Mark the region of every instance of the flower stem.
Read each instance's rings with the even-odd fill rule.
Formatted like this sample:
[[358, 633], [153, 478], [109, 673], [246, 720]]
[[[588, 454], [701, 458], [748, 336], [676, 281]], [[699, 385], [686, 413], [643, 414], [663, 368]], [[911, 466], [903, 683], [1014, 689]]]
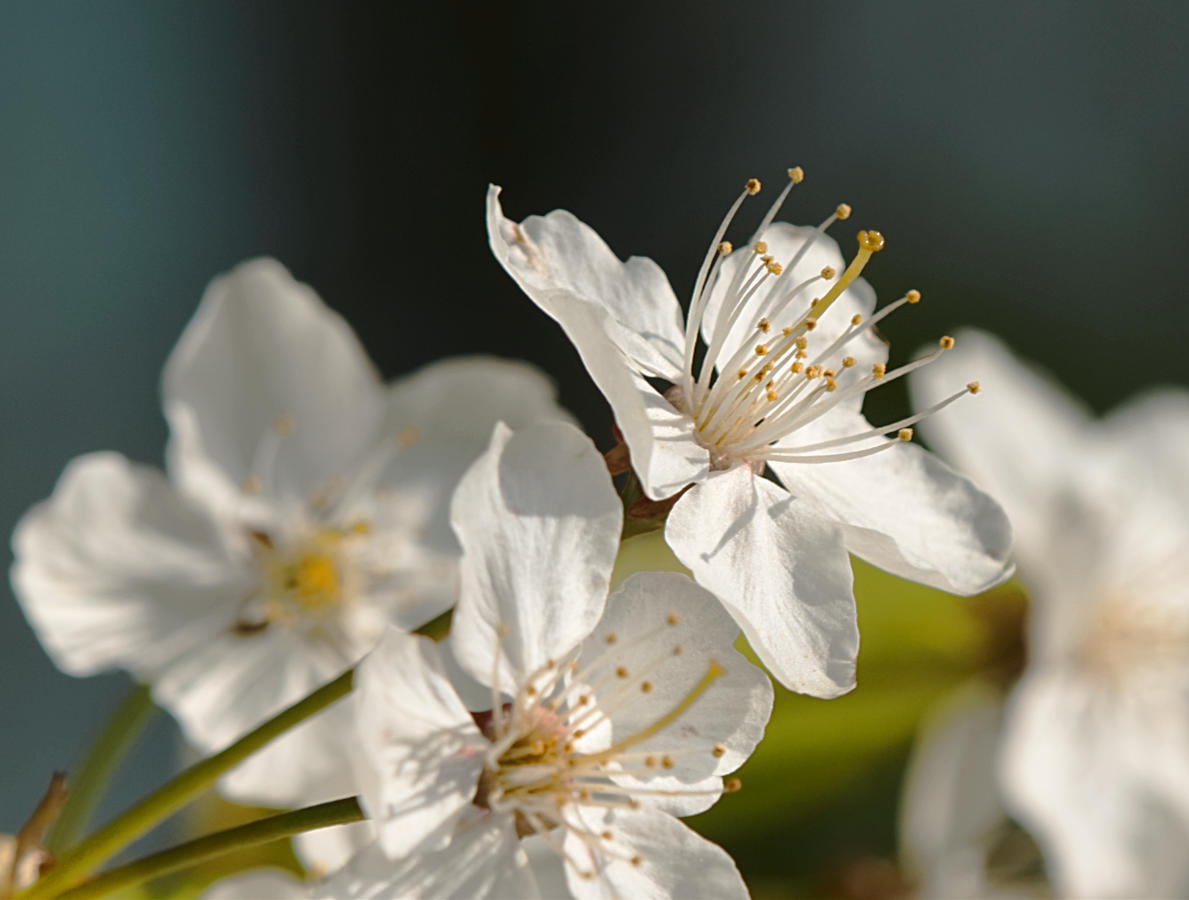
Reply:
[[144, 685], [135, 685], [111, 715], [77, 769], [68, 779], [68, 794], [59, 816], [48, 834], [45, 846], [53, 853], [60, 854], [75, 844], [91, 818], [119, 763], [137, 739], [156, 708], [152, 703], [149, 688]]
[[362, 820], [364, 815], [355, 797], [350, 797], [268, 817], [243, 825], [201, 837], [113, 869], [57, 896], [62, 900], [92, 900], [186, 867], [198, 864], [232, 851], [288, 837], [298, 833]]
[[256, 728], [222, 751], [192, 766], [95, 833], [56, 862], [48, 874], [24, 893], [22, 897], [47, 897], [70, 888], [113, 855], [212, 786], [217, 778], [291, 728], [345, 696], [351, 690], [354, 672], [350, 670]]

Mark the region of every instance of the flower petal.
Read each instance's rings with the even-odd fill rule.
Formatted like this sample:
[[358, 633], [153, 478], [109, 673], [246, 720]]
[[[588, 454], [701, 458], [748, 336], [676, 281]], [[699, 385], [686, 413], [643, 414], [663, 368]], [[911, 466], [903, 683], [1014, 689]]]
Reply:
[[[932, 454], [915, 444], [904, 443], [871, 456], [841, 462], [815, 463], [770, 462], [771, 468], [799, 502], [817, 515], [837, 522], [843, 529], [847, 548], [855, 555], [898, 576], [960, 595], [979, 593], [1010, 576], [1011, 527], [1000, 505]], [[804, 443], [863, 432], [871, 426], [860, 413], [837, 410], [822, 417], [813, 427], [800, 429], [785, 442]]]
[[[591, 632], [602, 613], [620, 537], [622, 508], [602, 458], [588, 438], [572, 426], [562, 423], [541, 423], [514, 434], [504, 424], [497, 425], [490, 446], [463, 478], [452, 503], [451, 520], [463, 548], [460, 595], [450, 636], [457, 661], [471, 676], [488, 685], [496, 674], [501, 685], [512, 686], [551, 657], [565, 655]], [[498, 653], [498, 675], [492, 656]]]
[[671, 512], [664, 533], [672, 550], [698, 582], [717, 596], [744, 632], [753, 649], [773, 675], [789, 689], [819, 697], [834, 697], [853, 688], [858, 637], [852, 573], [839, 528], [817, 516], [773, 483], [754, 476], [746, 467], [737, 467], [717, 475], [683, 495]]
[[[384, 395], [376, 374], [353, 332], [342, 318], [323, 304], [310, 288], [295, 281], [279, 263], [266, 259], [251, 260], [213, 281], [166, 364], [162, 382], [163, 400], [172, 433], [167, 451], [170, 472], [181, 488], [206, 503], [220, 505], [234, 502], [248, 478], [266, 480], [273, 495], [303, 500], [332, 478], [347, 473], [371, 441], [384, 413]], [[281, 440], [270, 460], [261, 462], [261, 448], [282, 415], [293, 425], [293, 434]]]
[[609, 829], [614, 836], [610, 844], [617, 852], [615, 856], [603, 854], [593, 861], [585, 837], [569, 832], [565, 844], [568, 854], [582, 866], [594, 869], [594, 877], [584, 878], [572, 865], [567, 867], [567, 879], [576, 900], [604, 900], [627, 897], [643, 900], [666, 900], [670, 898], [720, 900], [749, 897], [748, 890], [732, 859], [721, 847], [706, 840], [672, 816], [654, 809], [605, 811], [583, 810], [583, 823], [588, 831], [597, 834]]
[[[632, 453], [632, 464], [649, 498], [664, 499], [705, 476], [709, 467], [709, 455], [693, 437], [693, 420], [679, 412], [640, 375], [641, 370], [675, 383], [680, 377], [681, 352], [671, 364], [645, 365], [638, 360], [639, 346], [624, 347], [626, 331], [600, 295], [588, 296], [562, 276], [556, 276], [531, 246], [516, 241], [512, 229], [516, 228], [501, 215], [497, 188], [490, 189], [488, 198], [489, 234], [494, 255], [534, 301], [561, 326], [577, 350], [591, 376], [612, 407], [613, 413]], [[647, 308], [651, 280], [636, 278], [645, 271], [642, 261], [630, 282], [640, 281], [645, 294], [634, 298], [636, 304]], [[681, 347], [678, 308], [669, 291], [674, 321], [672, 339]], [[626, 287], [607, 289], [618, 296]], [[668, 329], [656, 324], [661, 336]]]
[[223, 553], [217, 532], [203, 515], [179, 498], [160, 471], [134, 464], [115, 453], [94, 453], [74, 459], [63, 472], [52, 496], [27, 512], [15, 529], [12, 585], [21, 606], [58, 668], [79, 677], [122, 666], [141, 679], [150, 679], [176, 658], [231, 625], [250, 587], [249, 574]]
[[675, 382], [683, 366], [684, 339], [680, 307], [662, 270], [648, 257], [632, 257], [622, 263], [593, 229], [565, 210], [556, 210], [545, 216], [531, 216], [518, 225], [504, 217], [499, 199], [500, 188], [493, 185], [488, 188], [487, 206], [489, 239], [494, 255], [534, 302], [566, 328], [566, 322], [551, 309], [555, 295], [564, 294], [591, 303], [609, 312], [606, 334], [644, 373]]
[[[631, 752], [671, 756], [665, 767], [646, 777], [613, 776], [618, 782], [660, 790], [706, 790], [706, 794], [659, 798], [657, 806], [674, 815], [690, 815], [710, 807], [718, 798], [722, 775], [734, 771], [746, 760], [762, 737], [771, 712], [773, 695], [770, 679], [733, 647], [740, 629], [711, 593], [680, 573], [641, 572], [629, 577], [608, 599], [606, 615], [584, 645], [580, 663], [591, 657], [599, 660], [588, 672], [595, 677], [621, 669], [625, 674], [611, 684], [618, 690], [626, 678], [634, 690], [613, 704], [610, 741], [616, 744], [647, 734], [632, 744]], [[677, 718], [649, 736], [647, 731], [694, 695], [694, 700]], [[699, 694], [692, 693], [713, 670], [723, 669]], [[635, 689], [646, 684], [647, 691]]]
[[[1132, 480], [1138, 475], [1146, 475], [1151, 487], [1161, 494], [1175, 498], [1183, 521], [1189, 522], [1189, 455], [1185, 452], [1189, 444], [1189, 391], [1170, 387], [1152, 389], [1131, 400], [1107, 416], [1100, 424], [1108, 448], [1119, 457]], [[1143, 466], [1135, 466], [1135, 460], [1143, 460]]]
[[358, 732], [366, 762], [377, 776], [361, 786], [364, 810], [376, 821], [382, 848], [394, 860], [421, 846], [418, 856], [447, 844], [460, 817], [472, 804], [482, 771], [487, 742], [451, 686], [433, 641], [391, 628], [374, 651], [361, 663], [356, 678]]
[[480, 897], [495, 900], [528, 900], [540, 896], [525, 854], [512, 827], [498, 819], [472, 816], [463, 824], [448, 845], [435, 851], [413, 853], [395, 860], [385, 855], [378, 844], [362, 851], [341, 870], [315, 887], [314, 896], [320, 900], [473, 900]]
[[983, 332], [964, 330], [957, 333], [955, 348], [907, 377], [914, 407], [922, 410], [955, 392], [974, 379], [982, 386], [978, 396], [964, 399], [920, 423], [925, 439], [957, 469], [967, 475], [1004, 506], [1019, 537], [1018, 544], [1025, 553], [1059, 525], [1047, 517], [1045, 499], [1078, 459], [1077, 448], [1090, 421], [1087, 408], [1046, 374], [1015, 357], [1001, 341]]
[[263, 868], [256, 869], [221, 880], [212, 885], [200, 895], [200, 900], [288, 900], [288, 898], [307, 898], [311, 896], [311, 887], [289, 873], [280, 869]]

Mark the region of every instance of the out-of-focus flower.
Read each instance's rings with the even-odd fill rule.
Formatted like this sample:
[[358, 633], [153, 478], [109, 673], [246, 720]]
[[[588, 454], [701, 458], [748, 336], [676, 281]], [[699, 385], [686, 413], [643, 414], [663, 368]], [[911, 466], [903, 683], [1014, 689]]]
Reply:
[[223, 879], [215, 883], [202, 893], [200, 900], [302, 900], [313, 896], [313, 886], [298, 879], [289, 873], [275, 869], [255, 869]]
[[939, 381], [976, 368], [990, 383], [984, 404], [966, 406], [930, 423], [927, 437], [1003, 502], [1016, 525], [1021, 578], [1032, 592], [1028, 667], [1011, 700], [1006, 721], [1001, 773], [1008, 809], [1037, 836], [1059, 894], [1080, 897], [1184, 897], [1189, 884], [1189, 668], [1189, 392], [1170, 390], [1149, 393], [1098, 421], [1047, 378], [1022, 363], [994, 338], [973, 332], [960, 336], [963, 352], [914, 378], [913, 393], [927, 406], [941, 391]]
[[39, 846], [20, 848], [17, 836], [0, 834], [0, 898], [10, 898], [34, 884], [39, 877], [41, 867], [48, 858], [48, 854]]
[[[514, 223], [503, 216], [496, 186], [488, 190], [488, 227], [492, 252], [528, 295], [563, 328], [611, 405], [645, 494], [656, 500], [678, 497], [666, 523], [666, 539], [682, 563], [726, 605], [771, 673], [789, 688], [827, 698], [853, 688], [858, 635], [847, 550], [895, 574], [956, 593], [978, 593], [1006, 576], [1010, 529], [998, 505], [910, 440], [912, 423], [968, 392], [966, 387], [921, 415], [873, 428], [859, 412], [865, 392], [924, 365], [953, 344], [945, 337], [936, 353], [895, 370], [887, 370], [887, 346], [872, 329], [887, 313], [920, 299], [916, 290], [872, 316], [876, 297], [859, 272], [884, 241], [877, 232], [860, 232], [858, 254], [846, 269], [837, 247], [823, 230], [850, 210], [842, 205], [817, 229], [772, 222], [788, 190], [771, 206], [749, 247], [733, 251], [722, 239], [738, 207], [760, 188], [753, 180], [737, 198], [715, 236], [696, 280], [687, 321], [662, 271], [648, 258], [618, 259], [594, 231], [564, 210]], [[700, 365], [694, 365], [699, 332], [707, 348]], [[769, 466], [784, 487], [758, 477]], [[788, 188], [801, 179], [793, 169]]]
[[736, 785], [722, 778], [741, 764], [759, 741], [771, 710], [772, 689], [767, 677], [731, 646], [739, 631], [712, 596], [679, 573], [643, 573], [632, 576], [608, 598], [607, 592], [620, 534], [621, 508], [599, 454], [586, 437], [567, 425], [539, 425], [514, 434], [498, 427], [489, 450], [464, 477], [453, 502], [452, 519], [462, 544], [461, 591], [449, 641], [460, 670], [490, 689], [490, 710], [472, 714], [456, 692], [436, 644], [393, 629], [361, 665], [356, 681], [361, 744], [377, 777], [363, 787], [362, 802], [377, 824], [380, 840], [320, 887], [327, 897], [714, 897], [746, 897], [746, 889], [730, 857], [674, 818], [704, 810]]
[[[347, 324], [273, 260], [250, 261], [212, 283], [164, 368], [163, 401], [170, 427], [169, 476], [113, 453], [88, 454], [69, 463], [51, 498], [31, 510], [15, 529], [13, 586], [27, 616], [59, 669], [80, 677], [120, 666], [153, 685], [154, 698], [176, 716], [189, 740], [207, 753], [221, 748], [360, 659], [391, 623], [407, 628], [421, 626], [455, 602], [457, 547], [447, 521], [448, 497], [467, 465], [482, 451], [497, 420], [522, 425], [541, 416], [559, 416], [549, 381], [528, 366], [493, 359], [465, 358], [441, 361], [388, 386], [383, 385]], [[342, 734], [350, 728], [342, 702], [257, 754], [229, 775], [223, 787], [238, 799], [283, 806], [333, 797], [342, 789]]]

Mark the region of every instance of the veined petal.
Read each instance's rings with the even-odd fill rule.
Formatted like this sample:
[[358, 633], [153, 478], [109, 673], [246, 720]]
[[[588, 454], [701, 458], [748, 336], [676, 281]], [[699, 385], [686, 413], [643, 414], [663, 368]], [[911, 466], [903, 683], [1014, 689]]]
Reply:
[[377, 480], [378, 487], [395, 489], [405, 508], [412, 502], [432, 515], [422, 528], [419, 540], [440, 552], [458, 553], [458, 544], [448, 522], [449, 499], [466, 469], [487, 448], [495, 423], [502, 421], [515, 431], [539, 420], [574, 421], [556, 402], [556, 386], [544, 373], [529, 364], [485, 356], [444, 358], [394, 382], [389, 389], [386, 421], [381, 433], [392, 436], [398, 444], [393, 461]]
[[397, 859], [421, 845], [414, 857], [424, 856], [449, 841], [461, 815], [472, 806], [488, 744], [451, 686], [433, 641], [391, 628], [374, 651], [360, 665], [356, 678], [357, 724], [364, 757], [377, 776], [371, 783], [361, 785], [364, 809], [377, 823], [381, 846], [389, 858]]
[[[722, 670], [673, 721], [632, 746], [632, 753], [671, 754], [668, 767], [637, 776], [613, 776], [621, 784], [660, 790], [686, 790], [686, 796], [656, 799], [655, 805], [674, 815], [690, 815], [712, 806], [721, 788], [721, 775], [734, 771], [746, 760], [760, 740], [772, 711], [773, 695], [770, 679], [733, 647], [740, 629], [713, 595], [680, 573], [640, 572], [629, 577], [608, 599], [606, 614], [583, 648], [582, 660], [604, 652], [612, 639], [632, 643], [635, 633], [661, 628], [655, 639], [633, 650], [629, 658], [641, 668], [629, 674], [634, 692], [616, 703], [609, 714], [612, 743], [647, 731], [661, 717], [680, 706], [711, 669]], [[707, 792], [700, 795], [687, 793], [692, 784]], [[648, 685], [648, 691], [637, 693], [640, 683]]]
[[[172, 433], [167, 451], [171, 475], [182, 488], [207, 504], [234, 503], [247, 479], [268, 476], [273, 496], [303, 499], [358, 461], [384, 416], [384, 395], [377, 375], [353, 332], [342, 318], [323, 304], [310, 288], [294, 280], [280, 264], [270, 259], [249, 260], [211, 283], [199, 307], [167, 361], [162, 378], [163, 402]], [[257, 472], [260, 446], [279, 421], [292, 431], [268, 462], [269, 473]]]
[[[935, 456], [915, 444], [904, 443], [874, 455], [845, 461], [813, 464], [770, 461], [770, 465], [785, 486], [809, 511], [840, 524], [845, 536], [847, 549], [861, 558], [896, 575], [959, 595], [976, 594], [1010, 577], [1011, 526], [999, 504]], [[837, 410], [785, 440], [804, 443], [867, 431], [871, 425], [859, 414]]]
[[789, 689], [819, 697], [835, 697], [854, 688], [858, 635], [852, 573], [840, 530], [774, 484], [752, 474], [748, 468], [740, 466], [717, 475], [683, 495], [671, 512], [664, 532], [669, 546], [698, 582], [716, 595], [734, 618], [769, 671]]
[[314, 896], [320, 900], [474, 900], [481, 898], [492, 900], [529, 900], [540, 896], [525, 854], [510, 823], [495, 818], [476, 815], [468, 818], [455, 834], [450, 844], [435, 851], [419, 851], [394, 860], [386, 855], [378, 844], [362, 851], [341, 870], [315, 887]]
[[617, 855], [601, 854], [594, 860], [582, 837], [570, 832], [564, 844], [569, 855], [581, 865], [594, 870], [594, 876], [585, 878], [571, 866], [567, 867], [567, 877], [571, 891], [577, 900], [611, 900], [615, 898], [639, 898], [643, 900], [666, 900], [670, 898], [718, 900], [747, 899], [748, 891], [731, 857], [720, 847], [703, 838], [672, 816], [654, 809], [643, 808], [636, 810], [597, 811], [582, 810], [583, 824], [594, 833], [611, 830]]
[[121, 666], [143, 680], [152, 678], [179, 656], [230, 626], [250, 585], [250, 575], [222, 552], [217, 533], [207, 518], [180, 499], [160, 471], [134, 464], [115, 453], [94, 453], [74, 459], [63, 472], [52, 496], [26, 513], [14, 532], [13, 588], [21, 606], [56, 665], [69, 674], [83, 676]]
[[956, 334], [956, 348], [908, 376], [914, 407], [924, 409], [976, 379], [982, 387], [977, 397], [968, 398], [923, 421], [919, 426], [929, 443], [957, 468], [1004, 505], [1016, 530], [1023, 552], [1042, 541], [1060, 523], [1049, 520], [1046, 500], [1054, 486], [1066, 480], [1069, 467], [1080, 459], [1077, 447], [1090, 421], [1086, 407], [1045, 374], [1014, 356], [1001, 341], [983, 332], [964, 330]]
[[607, 337], [626, 354], [639, 371], [675, 382], [683, 366], [683, 333], [680, 307], [662, 270], [649, 258], [635, 256], [622, 263], [593, 229], [565, 210], [556, 210], [545, 216], [531, 216], [518, 225], [504, 217], [499, 199], [500, 188], [493, 185], [488, 189], [487, 206], [489, 238], [494, 255], [534, 302], [560, 323], [577, 345], [579, 340], [553, 308], [556, 297], [562, 293], [605, 309], [609, 315], [605, 322]]
[[514, 434], [504, 424], [497, 425], [489, 448], [465, 475], [454, 497], [450, 517], [463, 549], [460, 598], [454, 615], [450, 639], [457, 660], [469, 674], [489, 686], [494, 676], [508, 689], [548, 659], [566, 654], [591, 632], [602, 613], [619, 542], [623, 511], [601, 456], [585, 435], [565, 423], [541, 423]]

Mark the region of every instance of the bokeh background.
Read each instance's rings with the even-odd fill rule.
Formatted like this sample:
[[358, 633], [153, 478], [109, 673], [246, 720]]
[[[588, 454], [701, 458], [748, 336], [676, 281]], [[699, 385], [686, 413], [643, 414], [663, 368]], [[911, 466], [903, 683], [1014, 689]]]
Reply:
[[[486, 183], [500, 182], [511, 217], [566, 206], [599, 230], [619, 255], [652, 255], [684, 295], [724, 209], [750, 175], [778, 183], [793, 163], [808, 173], [782, 217], [816, 224], [841, 200], [856, 212], [835, 234], [849, 248], [855, 227], [879, 227], [889, 240], [867, 275], [885, 299], [919, 287], [927, 302], [887, 322], [895, 360], [961, 323], [988, 327], [1049, 368], [1099, 410], [1154, 382], [1184, 383], [1189, 310], [1181, 284], [1189, 222], [1188, 5], [1176, 2], [800, 2], [600, 4], [77, 3], [9, 1], [0, 7], [0, 520], [6, 532], [76, 454], [107, 448], [159, 463], [166, 434], [156, 398], [159, 369], [210, 277], [248, 256], [274, 254], [350, 320], [383, 373], [394, 376], [444, 354], [486, 352], [530, 360], [549, 371], [591, 435], [606, 446], [609, 413], [559, 330], [524, 299], [487, 253], [482, 209]], [[756, 888], [823, 891], [818, 873], [854, 858], [892, 853], [898, 780], [916, 717], [982, 652], [968, 606], [863, 572], [859, 581], [864, 647], [858, 692], [835, 705], [787, 699], [780, 734], [756, 765], [753, 784], [705, 828], [732, 848]], [[17, 829], [54, 769], [70, 766], [128, 686], [121, 675], [77, 681], [54, 670], [7, 592], [0, 601], [0, 832]], [[161, 715], [114, 787], [112, 803], [123, 805], [159, 783], [174, 766], [176, 733]], [[905, 398], [896, 387], [870, 401], [877, 417], [898, 415]]]

